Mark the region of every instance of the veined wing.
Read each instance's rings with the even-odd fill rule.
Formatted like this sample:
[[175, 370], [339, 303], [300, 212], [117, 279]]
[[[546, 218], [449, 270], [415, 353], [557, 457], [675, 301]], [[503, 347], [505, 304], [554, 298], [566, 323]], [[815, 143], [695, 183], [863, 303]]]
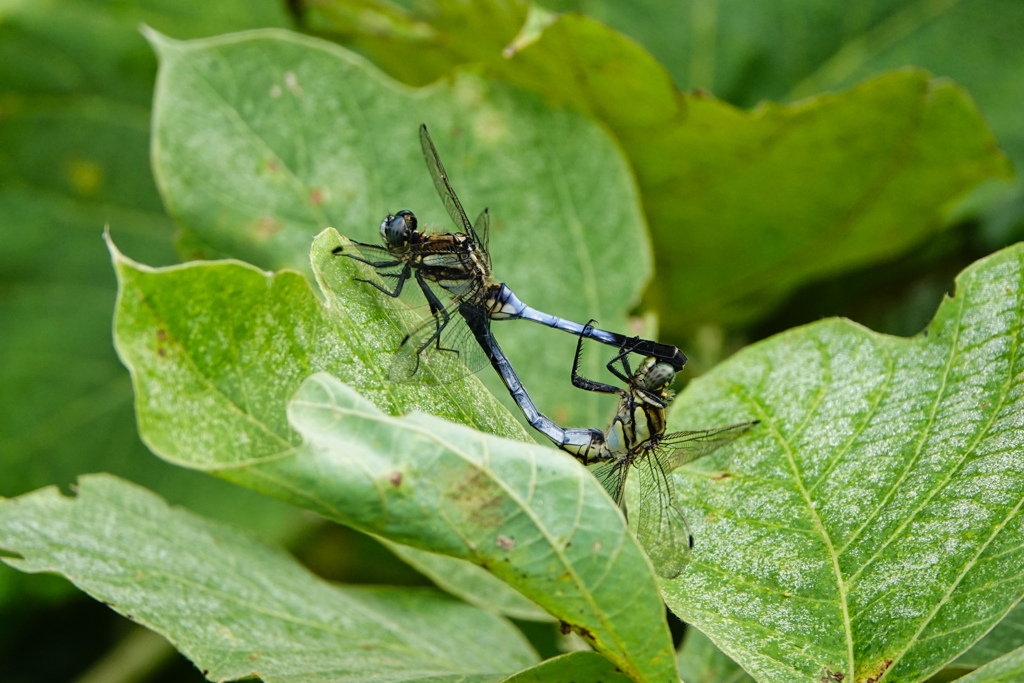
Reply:
[[673, 482], [663, 469], [664, 462], [657, 457], [657, 451], [647, 448], [633, 457], [606, 461], [590, 469], [616, 502], [623, 508], [625, 485], [630, 469], [636, 469], [641, 493], [637, 509], [631, 510], [629, 515], [637, 519], [637, 538], [651, 559], [658, 574], [665, 578], [674, 578], [681, 573], [689, 558], [691, 543], [690, 531], [676, 500], [676, 490]]
[[704, 430], [681, 431], [667, 435], [633, 462], [638, 474], [641, 493], [637, 537], [647, 552], [658, 574], [669, 579], [679, 576], [689, 560], [693, 542], [689, 526], [679, 506], [676, 486], [671, 474], [676, 468], [709, 454], [734, 440], [760, 421], [753, 421]]
[[655, 448], [648, 450], [634, 461], [641, 493], [638, 512], [637, 539], [646, 551], [660, 577], [671, 579], [679, 576], [689, 561], [693, 541], [690, 529], [678, 504], [677, 491], [673, 480], [666, 469], [668, 451]]
[[484, 208], [474, 224], [474, 230], [473, 235], [479, 251], [482, 255], [487, 267], [488, 272], [491, 272], [491, 260], [489, 252], [489, 208]]
[[487, 239], [481, 240], [466, 214], [451, 185], [442, 163], [425, 124], [421, 124], [419, 132], [422, 149], [426, 163], [436, 189], [452, 220], [460, 231], [471, 236], [480, 249], [486, 250]]
[[630, 466], [628, 460], [612, 459], [600, 463], [589, 468], [611, 497], [619, 506], [623, 508], [623, 497], [626, 480], [628, 476]]
[[388, 372], [388, 380], [394, 382], [436, 379], [442, 382], [453, 381], [466, 374], [478, 372], [487, 362], [487, 357], [466, 322], [465, 315], [472, 315], [488, 323], [485, 309], [471, 305], [479, 298], [480, 290], [478, 282], [473, 281], [460, 295], [454, 296], [448, 304], [421, 322], [404, 338], [396, 352]]
[[680, 431], [665, 435], [658, 443], [659, 452], [664, 453], [665, 472], [669, 473], [682, 466], [707, 455], [732, 442], [760, 421], [756, 420], [711, 429], [701, 430]]

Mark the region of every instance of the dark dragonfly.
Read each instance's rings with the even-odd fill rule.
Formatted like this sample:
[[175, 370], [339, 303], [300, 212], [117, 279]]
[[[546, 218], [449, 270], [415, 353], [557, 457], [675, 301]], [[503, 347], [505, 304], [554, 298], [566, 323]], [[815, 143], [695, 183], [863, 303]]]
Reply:
[[634, 349], [627, 343], [607, 365], [608, 370], [626, 385], [625, 389], [581, 377], [578, 373], [584, 335], [580, 335], [571, 377], [574, 385], [585, 390], [620, 395], [618, 409], [610, 425], [597, 443], [593, 442], [576, 456], [585, 462], [598, 462], [592, 471], [617, 503], [624, 508], [624, 491], [628, 474], [632, 469], [638, 473], [641, 495], [637, 512], [637, 537], [647, 552], [660, 576], [673, 579], [680, 574], [688, 560], [693, 541], [689, 527], [678, 505], [676, 489], [671, 473], [678, 468], [715, 451], [735, 439], [760, 421], [745, 422], [711, 429], [682, 431], [666, 434], [666, 409], [673, 395], [668, 388], [677, 373], [671, 365], [649, 356], [632, 372], [627, 358]]
[[430, 316], [405, 337], [389, 373], [389, 378], [398, 381], [411, 378], [430, 354], [439, 351], [458, 356], [472, 372], [478, 370], [489, 355], [480, 336], [491, 320], [525, 319], [621, 348], [627, 342], [632, 342], [631, 352], [652, 356], [679, 371], [687, 359], [677, 347], [641, 339], [630, 340], [623, 335], [587, 326], [542, 312], [526, 305], [504, 284], [493, 280], [489, 250], [489, 213], [485, 208], [474, 224], [470, 222], [450, 183], [425, 125], [420, 125], [419, 134], [425, 160], [436, 189], [458, 231], [445, 233], [420, 231], [415, 214], [405, 209], [385, 218], [379, 227], [384, 246], [354, 242], [362, 251], [378, 255], [380, 259], [368, 259], [336, 247], [333, 252], [370, 265], [392, 288], [364, 279], [388, 296], [399, 297], [410, 279], [414, 281], [429, 305]]

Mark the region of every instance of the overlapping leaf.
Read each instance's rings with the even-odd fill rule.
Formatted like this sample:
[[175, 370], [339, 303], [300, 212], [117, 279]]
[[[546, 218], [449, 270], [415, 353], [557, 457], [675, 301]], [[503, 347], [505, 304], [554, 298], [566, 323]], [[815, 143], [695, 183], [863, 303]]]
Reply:
[[754, 679], [748, 675], [732, 660], [720, 650], [703, 634], [695, 628], [688, 626], [677, 659], [682, 680], [686, 683], [753, 683]]
[[962, 683], [1014, 683], [1024, 677], [1024, 648], [1018, 648], [1006, 654], [958, 680]]
[[[1008, 167], [982, 117], [963, 88], [911, 71], [894, 73], [842, 94], [807, 99], [793, 105], [766, 105], [748, 113], [706, 96], [679, 94], [668, 71], [645, 50], [616, 32], [578, 14], [550, 17], [530, 27], [523, 2], [482, 2], [465, 9], [461, 3], [442, 2], [436, 14], [379, 10], [384, 20], [369, 22], [370, 13], [353, 11], [351, 2], [330, 3], [323, 17], [341, 25], [343, 40], [352, 40], [400, 77], [417, 83], [441, 74], [432, 69], [481, 60], [496, 77], [576, 105], [606, 123], [619, 140], [636, 173], [656, 248], [658, 278], [654, 292], [668, 334], [681, 334], [704, 322], [746, 323], [766, 314], [799, 284], [893, 257], [944, 227], [944, 209], [985, 178], [1008, 174]], [[630, 6], [632, 21], [657, 26], [685, 48], [687, 23], [666, 18], [688, 10], [649, 3], [647, 15]], [[482, 33], [473, 29], [491, 14], [526, 20], [521, 39], [509, 39], [507, 30]], [[416, 61], [412, 54], [444, 52], [449, 60]], [[739, 24], [752, 18], [746, 11], [724, 13]], [[749, 32], [761, 36], [755, 19]]]
[[0, 502], [0, 547], [18, 553], [22, 558], [4, 560], [25, 572], [60, 572], [89, 594], [133, 620], [163, 634], [211, 680], [226, 681], [254, 675], [269, 683], [395, 680], [421, 680], [432, 676], [461, 675], [467, 680], [495, 680], [536, 662], [536, 654], [518, 631], [505, 620], [431, 590], [338, 586], [313, 576], [285, 553], [228, 527], [170, 507], [152, 493], [109, 475], [92, 475], [81, 479], [76, 498], [64, 498], [55, 487]]
[[399, 558], [451, 594], [479, 607], [513, 618], [528, 621], [550, 621], [552, 617], [520, 593], [479, 566], [447, 556], [428, 552], [384, 541], [387, 548]]
[[[0, 495], [12, 496], [52, 483], [68, 484], [83, 471], [111, 471], [147, 484], [175, 501], [185, 502], [222, 517], [244, 518], [267, 529], [282, 519], [283, 505], [252, 509], [253, 495], [162, 463], [148, 454], [135, 434], [130, 382], [111, 347], [109, 322], [116, 286], [100, 236], [105, 224], [112, 225], [132, 252], [152, 262], [173, 262], [171, 221], [164, 213], [149, 170], [149, 108], [157, 62], [137, 29], [141, 20], [183, 37], [285, 23], [287, 17], [276, 0], [207, 3], [190, 0], [157, 0], [110, 3], [97, 0], [4, 3], [0, 11], [0, 332]], [[19, 575], [0, 567], [0, 583]], [[11, 594], [27, 595], [25, 588], [13, 588]]]
[[[313, 267], [328, 302], [320, 303], [301, 274], [287, 271], [272, 275], [238, 262], [203, 262], [161, 269], [141, 267], [115, 251], [113, 256], [121, 287], [115, 323], [115, 343], [134, 379], [141, 436], [156, 453], [179, 464], [204, 469], [390, 540], [479, 564], [579, 631], [632, 677], [658, 680], [674, 674], [674, 663], [658, 592], [647, 561], [599, 483], [568, 456], [544, 447], [518, 444], [421, 415], [399, 419], [384, 416], [418, 408], [466, 422], [480, 429], [523, 437], [522, 429], [470, 375], [460, 385], [388, 384], [387, 361], [401, 337], [390, 312], [382, 310], [374, 290], [354, 280], [357, 263], [330, 254], [340, 242], [336, 231], [326, 230], [313, 245]], [[376, 407], [327, 374], [300, 383], [322, 369], [340, 377], [376, 403]], [[285, 402], [302, 385], [286, 416]]]
[[690, 571], [665, 587], [667, 601], [676, 613], [699, 628], [760, 681], [818, 681], [827, 671], [854, 680], [922, 681], [993, 628], [1024, 594], [1021, 509], [1024, 503], [1024, 246], [1018, 245], [978, 262], [959, 277], [955, 295], [944, 303], [926, 331], [911, 339], [885, 337], [844, 321], [827, 321], [796, 329], [746, 349], [688, 388], [674, 407], [672, 428], [707, 426], [746, 410], [761, 419], [763, 425], [735, 445], [735, 457], [681, 470], [676, 477], [697, 542]]
[[[650, 251], [631, 176], [614, 145], [601, 130], [581, 116], [547, 106], [508, 87], [467, 76], [429, 90], [413, 91], [393, 82], [359, 58], [329, 43], [271, 30], [183, 44], [151, 36], [162, 60], [155, 106], [154, 167], [169, 210], [185, 226], [217, 251], [272, 269], [286, 265], [306, 270], [309, 241], [327, 225], [358, 241], [379, 242], [378, 225], [387, 212], [404, 208], [416, 211], [422, 225], [443, 231], [454, 230], [426, 171], [417, 137], [418, 124], [427, 122], [455, 188], [472, 219], [486, 206], [492, 211], [491, 248], [496, 279], [507, 282], [529, 305], [584, 322], [593, 316], [610, 329], [625, 329], [627, 310], [636, 304], [650, 270]], [[530, 324], [506, 323], [495, 333], [513, 362], [530, 357], [520, 373], [542, 410], [572, 424], [603, 423], [609, 408], [585, 399], [563, 379], [571, 366], [574, 340]], [[586, 358], [586, 369], [595, 373], [602, 367], [598, 357]], [[494, 393], [501, 396], [500, 384], [488, 374]]]
[[1019, 604], [1005, 616], [994, 629], [988, 633], [969, 650], [955, 660], [948, 668], [955, 669], [975, 669], [1014, 650], [1024, 646], [1024, 605]]

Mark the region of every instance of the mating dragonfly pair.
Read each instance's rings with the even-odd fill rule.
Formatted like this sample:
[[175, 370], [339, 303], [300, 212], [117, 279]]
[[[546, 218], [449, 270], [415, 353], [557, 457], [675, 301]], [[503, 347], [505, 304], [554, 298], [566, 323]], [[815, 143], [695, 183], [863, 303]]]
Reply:
[[[391, 289], [371, 280], [363, 280], [390, 297], [399, 297], [411, 279], [427, 301], [430, 315], [404, 338], [389, 371], [389, 379], [396, 381], [411, 379], [436, 355], [457, 357], [474, 373], [487, 361], [494, 367], [531, 426], [592, 470], [615, 501], [624, 508], [624, 491], [628, 472], [636, 470], [641, 480], [642, 497], [638, 512], [637, 535], [660, 575], [672, 579], [682, 571], [693, 543], [689, 528], [679, 508], [674, 483], [670, 475], [674, 469], [710, 453], [737, 437], [757, 422], [745, 422], [715, 429], [666, 433], [666, 409], [671, 397], [668, 387], [687, 360], [677, 347], [595, 328], [591, 321], [584, 325], [527, 307], [505, 284], [493, 280], [489, 250], [489, 214], [487, 209], [471, 224], [453, 189], [425, 125], [420, 126], [420, 142], [436, 190], [459, 231], [446, 233], [421, 231], [414, 213], [404, 210], [386, 217], [379, 227], [384, 246], [353, 241], [361, 250], [381, 257], [378, 261], [338, 247], [332, 252], [370, 265]], [[490, 321], [526, 319], [579, 336], [571, 376], [573, 385], [585, 390], [619, 395], [619, 407], [608, 429], [563, 428], [539, 411], [491, 332]], [[581, 377], [578, 372], [584, 338], [615, 347], [618, 353], [605, 366], [623, 384], [622, 388]], [[634, 372], [630, 369], [629, 356], [635, 353], [645, 358]]]

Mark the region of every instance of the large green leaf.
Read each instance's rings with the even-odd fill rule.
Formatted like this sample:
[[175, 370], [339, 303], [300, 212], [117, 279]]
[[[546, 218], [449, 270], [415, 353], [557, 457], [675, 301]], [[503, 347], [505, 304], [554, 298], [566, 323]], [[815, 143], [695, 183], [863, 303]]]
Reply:
[[[671, 646], [651, 568], [600, 484], [566, 454], [489, 436], [418, 414], [399, 420], [380, 413], [424, 409], [489, 430], [524, 438], [522, 430], [471, 375], [459, 385], [389, 384], [385, 377], [389, 359], [400, 338], [391, 313], [381, 310], [375, 291], [352, 279], [363, 267], [330, 254], [340, 242], [336, 231], [326, 230], [313, 245], [313, 267], [327, 300], [321, 304], [301, 274], [286, 271], [273, 275], [238, 262], [198, 263], [152, 270], [112, 252], [121, 287], [114, 328], [117, 347], [135, 382], [140, 430], [145, 443], [164, 458], [218, 474], [392, 541], [478, 563], [581, 633], [632, 677], [658, 680], [674, 674]], [[365, 394], [376, 406], [327, 374], [299, 383], [321, 369], [330, 371]], [[284, 402], [298, 389], [287, 416]]]
[[883, 336], [842, 320], [825, 321], [784, 333], [746, 349], [688, 387], [674, 407], [670, 428], [704, 427], [747, 412], [761, 418], [762, 426], [736, 442], [736, 457], [680, 470], [675, 478], [697, 541], [690, 570], [662, 587], [671, 609], [702, 631], [760, 681], [818, 681], [826, 670], [853, 680], [921, 681], [956, 657], [1000, 621], [1024, 594], [1022, 524], [1024, 453], [1024, 245], [1018, 245], [978, 262], [959, 276], [955, 296], [945, 301], [927, 330], [910, 339]]
[[580, 681], [592, 681], [602, 683], [626, 683], [629, 679], [608, 660], [591, 652], [574, 652], [553, 658], [508, 678], [508, 683], [552, 683], [556, 682], [573, 683]]
[[635, 680], [671, 680], [676, 670], [661, 601], [647, 561], [603, 487], [573, 459], [551, 449], [494, 437], [417, 412], [403, 418], [386, 417], [376, 407], [327, 374], [310, 377], [289, 405], [289, 421], [304, 439], [302, 447], [282, 458], [238, 466], [229, 461], [219, 474], [307, 507], [329, 517], [401, 543], [471, 561], [489, 570], [572, 628]]
[[[963, 89], [920, 72], [906, 71], [884, 76], [842, 94], [818, 97], [793, 105], [766, 105], [746, 114], [716, 100], [689, 97], [687, 123], [673, 136], [679, 161], [665, 174], [650, 164], [637, 164], [642, 185], [665, 188], [645, 203], [659, 244], [658, 261], [661, 291], [685, 312], [689, 321], [711, 320], [744, 321], [761, 314], [803, 282], [891, 258], [944, 227], [944, 211], [983, 178], [1007, 172], [1007, 164]], [[638, 138], [635, 155], [652, 160], [663, 151]], [[709, 292], [704, 284], [717, 278], [720, 284]]]
[[[137, 27], [143, 20], [181, 37], [286, 23], [281, 4], [271, 0], [208, 3], [191, 0], [151, 0], [110, 3], [103, 0], [51, 0], [47, 2], [5, 2], [0, 9], [0, 435], [0, 495], [13, 496], [51, 483], [68, 484], [84, 471], [111, 471], [153, 487], [169, 498], [213, 514], [282, 531], [284, 506], [253, 507], [255, 496], [212, 479], [166, 465], [150, 455], [136, 436], [129, 379], [112, 349], [109, 322], [117, 289], [100, 235], [105, 224], [113, 226], [123, 243], [149, 262], [164, 263], [176, 260], [170, 244], [173, 225], [164, 212], [149, 169], [149, 109], [157, 63]], [[0, 567], [0, 583], [11, 585], [22, 575]], [[25, 590], [16, 586], [0, 594], [25, 596]], [[38, 579], [30, 584], [49, 591]]]
[[[592, 317], [611, 329], [624, 329], [627, 311], [636, 304], [650, 270], [651, 258], [633, 180], [616, 147], [598, 127], [577, 114], [543, 105], [534, 97], [468, 75], [429, 90], [413, 91], [394, 83], [359, 58], [331, 44], [280, 31], [265, 31], [185, 43], [151, 35], [161, 60], [155, 108], [154, 168], [170, 212], [213, 249], [272, 269], [284, 265], [306, 270], [308, 242], [327, 225], [353, 239], [377, 243], [385, 210], [413, 209], [424, 224], [443, 230], [453, 229], [425, 168], [417, 136], [418, 124], [427, 122], [454, 186], [472, 219], [487, 205], [492, 216], [491, 247], [496, 278], [506, 282], [530, 305], [583, 322]], [[581, 403], [567, 381], [575, 339], [529, 323], [505, 323], [495, 332], [512, 361], [531, 359], [516, 365], [542, 410], [572, 424], [602, 423], [610, 408], [597, 401]], [[602, 366], [598, 357], [587, 357], [585, 370], [595, 375]], [[488, 375], [497, 394], [501, 385]]]
[[227, 681], [254, 675], [268, 682], [410, 680], [457, 674], [476, 680], [498, 680], [501, 676], [480, 676], [515, 671], [536, 662], [536, 655], [522, 636], [509, 622], [432, 590], [403, 588], [338, 586], [315, 577], [280, 550], [226, 526], [171, 507], [150, 492], [108, 475], [83, 476], [75, 498], [64, 498], [55, 487], [0, 502], [0, 546], [22, 556], [3, 560], [26, 572], [58, 572], [123, 615], [164, 635], [211, 680]]
[[[747, 113], [703, 94], [679, 94], [668, 71], [639, 45], [590, 19], [573, 14], [526, 21], [525, 4], [511, 0], [473, 3], [440, 2], [438, 12], [385, 10], [382, 3], [336, 1], [315, 16], [339, 26], [344, 40], [351, 40], [397, 76], [419, 84], [436, 75], [444, 60], [416, 60], [415, 54], [447, 53], [447, 66], [480, 60], [495, 77], [577, 106], [607, 125], [619, 140], [634, 169], [654, 241], [658, 276], [653, 294], [667, 332], [678, 336], [706, 322], [747, 323], [767, 314], [794, 288], [813, 280], [891, 258], [945, 227], [944, 210], [985, 178], [1008, 175], [1008, 167], [978, 110], [962, 88], [915, 71], [896, 72], [842, 94], [810, 99], [788, 106], [768, 104]], [[510, 26], [516, 18], [526, 22], [522, 37], [511, 39], [508, 30], [484, 33], [475, 28], [496, 13]], [[677, 10], [660, 6], [648, 18], [676, 37], [680, 22], [666, 20]], [[741, 21], [750, 14], [738, 8], [727, 14]]]
[[[680, 89], [703, 88], [739, 106], [751, 107], [763, 100], [796, 101], [818, 93], [843, 89], [890, 70], [912, 65], [952, 79], [966, 88], [981, 110], [1003, 148], [1019, 168], [1024, 162], [1024, 132], [1019, 124], [1019, 113], [1024, 107], [1024, 43], [1018, 39], [1024, 27], [1024, 6], [1014, 0], [959, 0], [952, 2], [920, 2], [901, 0], [851, 5], [840, 0], [785, 0], [777, 2], [714, 4], [687, 1], [649, 0], [627, 4], [602, 0], [546, 0], [544, 4], [554, 9], [583, 11], [642, 43], [670, 71]], [[1018, 206], [1022, 183], [1016, 183]]]

